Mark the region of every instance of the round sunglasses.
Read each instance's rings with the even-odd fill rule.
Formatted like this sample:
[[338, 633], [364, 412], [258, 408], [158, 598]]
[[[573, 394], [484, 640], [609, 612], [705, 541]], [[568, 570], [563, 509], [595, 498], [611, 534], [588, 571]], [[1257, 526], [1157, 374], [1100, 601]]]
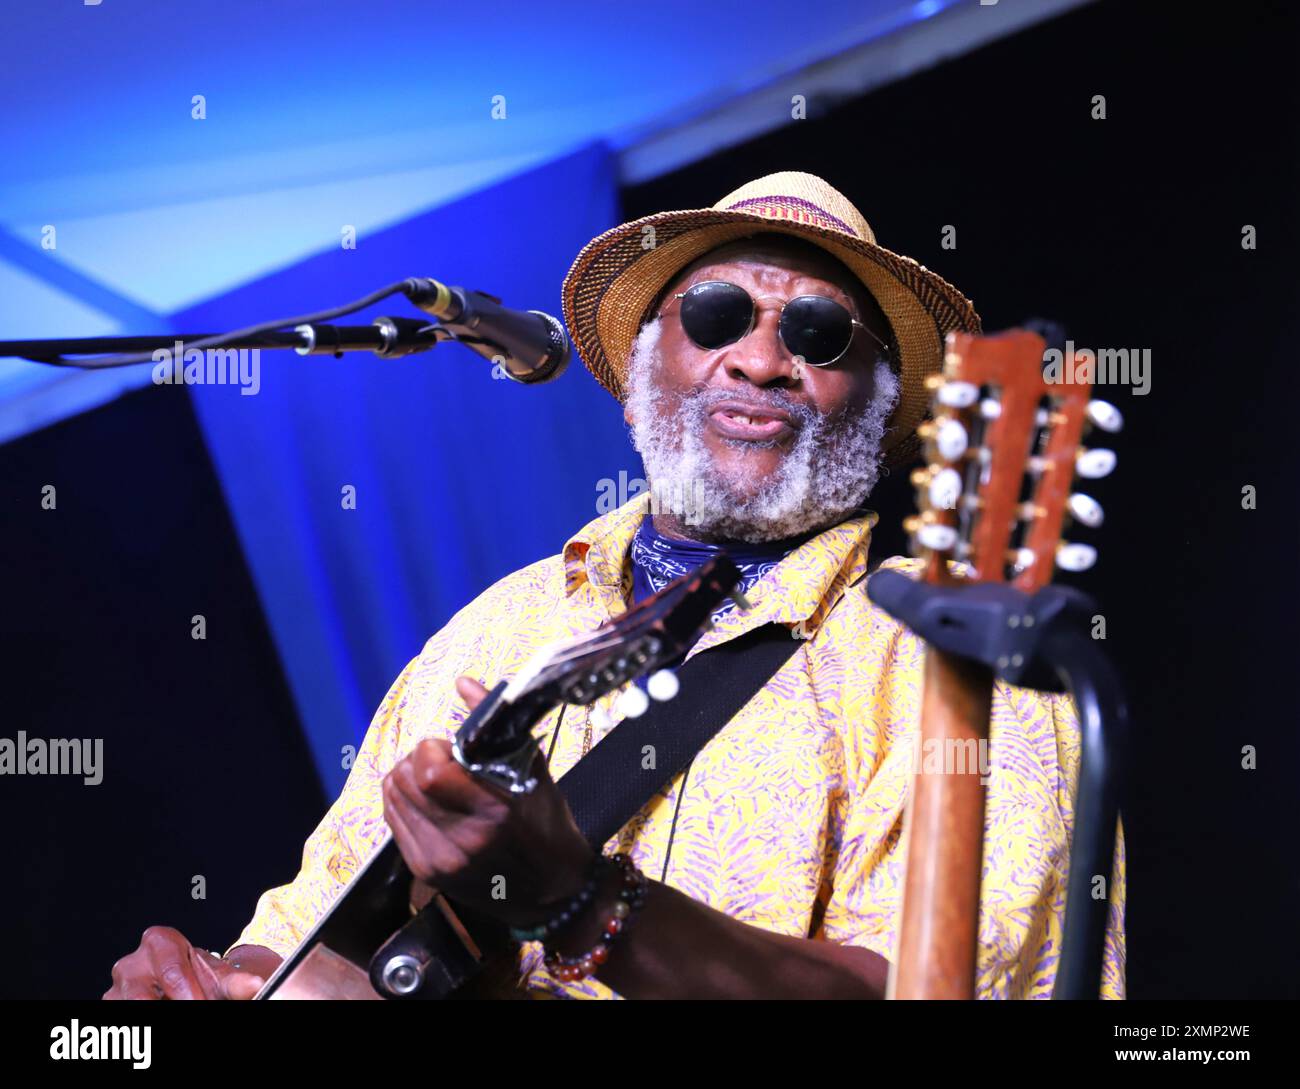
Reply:
[[[861, 329], [879, 343], [884, 358], [888, 358], [890, 348], [836, 300], [820, 295], [801, 295], [784, 302], [779, 323], [779, 335], [788, 351], [812, 366], [822, 367], [836, 362], [847, 353], [857, 329]], [[679, 316], [684, 332], [696, 346], [706, 350], [714, 350], [743, 339], [754, 327], [757, 300], [744, 289], [730, 282], [709, 280], [670, 297], [681, 301]]]

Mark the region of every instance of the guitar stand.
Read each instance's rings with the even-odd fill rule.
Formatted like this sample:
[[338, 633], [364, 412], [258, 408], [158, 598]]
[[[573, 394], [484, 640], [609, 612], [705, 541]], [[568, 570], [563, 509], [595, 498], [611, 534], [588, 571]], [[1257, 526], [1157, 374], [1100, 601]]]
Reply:
[[1099, 875], [1110, 888], [1122, 779], [1126, 771], [1127, 711], [1118, 674], [1089, 632], [1097, 607], [1092, 598], [1072, 588], [1049, 585], [1030, 595], [1005, 583], [939, 585], [917, 581], [896, 571], [882, 570], [867, 581], [868, 597], [927, 643], [943, 651], [982, 664], [1008, 684], [1054, 693], [1070, 691], [1080, 718], [1081, 750], [1061, 955], [1053, 999], [1095, 999], [1099, 997], [1110, 896], [1094, 898], [1092, 884]]

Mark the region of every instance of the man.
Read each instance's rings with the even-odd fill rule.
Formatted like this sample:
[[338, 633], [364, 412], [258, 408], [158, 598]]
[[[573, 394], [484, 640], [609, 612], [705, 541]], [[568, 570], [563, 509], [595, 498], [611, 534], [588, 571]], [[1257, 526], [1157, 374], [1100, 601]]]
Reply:
[[[195, 949], [176, 931], [151, 927], [138, 950], [115, 965], [109, 998], [250, 997], [361, 866], [389, 827], [416, 877], [519, 930], [521, 986], [531, 992], [596, 997], [881, 997], [894, 951], [901, 880], [900, 822], [914, 769], [923, 646], [866, 598], [867, 548], [875, 515], [861, 507], [882, 468], [910, 454], [947, 330], [980, 328], [972, 304], [934, 273], [877, 245], [868, 223], [843, 195], [810, 174], [781, 173], [747, 184], [710, 209], [663, 213], [605, 232], [580, 253], [563, 285], [565, 316], [585, 365], [622, 404], [652, 490], [589, 523], [556, 555], [505, 578], [459, 612], [397, 679], [376, 715], [342, 793], [305, 846], [301, 871], [291, 884], [265, 893], [236, 946], [223, 958]], [[751, 610], [720, 609], [690, 656], [772, 621], [788, 625], [802, 645], [762, 690], [610, 844], [636, 867], [598, 866], [553, 783], [618, 723], [618, 697], [550, 713], [536, 729], [549, 770], [534, 793], [513, 801], [468, 774], [452, 757], [448, 740], [490, 685], [513, 675], [540, 644], [589, 631], [724, 545], [741, 567]], [[1080, 734], [1070, 700], [998, 685], [994, 694], [977, 988], [979, 997], [1049, 996], [1060, 944]], [[1117, 848], [1102, 993], [1124, 996], [1123, 841]], [[541, 942], [529, 939], [561, 910], [573, 916]], [[915, 571], [916, 562], [893, 558], [883, 565]]]

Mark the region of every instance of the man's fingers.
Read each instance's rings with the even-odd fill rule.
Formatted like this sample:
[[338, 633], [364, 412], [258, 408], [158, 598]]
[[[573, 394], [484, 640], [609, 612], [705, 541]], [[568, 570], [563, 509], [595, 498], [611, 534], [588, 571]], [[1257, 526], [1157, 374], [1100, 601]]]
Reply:
[[457, 692], [472, 712], [478, 705], [488, 695], [488, 689], [472, 677], [464, 675], [457, 678], [455, 685]]
[[162, 997], [151, 981], [132, 978], [117, 982], [103, 996], [104, 1001], [157, 1000]]
[[454, 759], [448, 742], [427, 738], [418, 744], [405, 760], [394, 769], [394, 775], [400, 775], [404, 787], [416, 790], [434, 801], [444, 810], [454, 814], [480, 816], [491, 820], [503, 815], [504, 800], [480, 782]]
[[253, 973], [240, 971], [233, 971], [226, 974], [220, 981], [223, 995], [228, 1000], [251, 1000], [258, 994], [265, 982], [263, 978]]
[[129, 981], [121, 986], [119, 993], [120, 999], [126, 1001], [156, 1001], [164, 997], [156, 984], [142, 981]]
[[229, 962], [207, 951], [195, 948], [193, 952], [193, 965], [203, 985], [204, 996], [212, 999], [223, 1000], [245, 1000], [253, 998], [258, 992], [265, 981], [260, 975], [250, 972], [234, 970]]
[[390, 776], [383, 784], [384, 815], [403, 858], [415, 876], [429, 883], [436, 883], [439, 878], [457, 873], [465, 866], [466, 858], [453, 843], [406, 798]]
[[192, 965], [190, 957], [191, 949], [183, 939], [179, 940], [161, 927], [156, 931], [151, 928], [145, 935], [143, 947], [149, 957], [155, 983], [160, 987], [165, 998], [175, 1000], [194, 1000], [206, 997], [201, 982]]
[[456, 803], [458, 799], [445, 797], [438, 773], [421, 775], [415, 763], [408, 760], [397, 765], [388, 777], [392, 790], [404, 798], [410, 811], [417, 812], [430, 822], [440, 827], [446, 827], [470, 815], [470, 810]]

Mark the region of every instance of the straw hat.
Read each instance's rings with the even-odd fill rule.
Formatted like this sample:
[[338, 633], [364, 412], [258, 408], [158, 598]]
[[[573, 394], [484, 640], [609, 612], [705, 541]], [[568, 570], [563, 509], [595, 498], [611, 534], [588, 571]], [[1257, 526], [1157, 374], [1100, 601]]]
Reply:
[[779, 172], [745, 184], [708, 209], [661, 212], [606, 231], [582, 248], [561, 286], [564, 317], [577, 350], [590, 372], [620, 403], [624, 400], [628, 358], [636, 336], [660, 293], [683, 268], [719, 245], [760, 232], [786, 233], [810, 241], [841, 261], [860, 279], [887, 317], [894, 335], [901, 393], [884, 443], [890, 465], [904, 461], [917, 450], [916, 427], [926, 415], [929, 399], [924, 379], [941, 368], [943, 337], [951, 330], [979, 332], [981, 322], [970, 301], [946, 281], [917, 262], [879, 246], [866, 219], [840, 192], [818, 177], [802, 172]]

